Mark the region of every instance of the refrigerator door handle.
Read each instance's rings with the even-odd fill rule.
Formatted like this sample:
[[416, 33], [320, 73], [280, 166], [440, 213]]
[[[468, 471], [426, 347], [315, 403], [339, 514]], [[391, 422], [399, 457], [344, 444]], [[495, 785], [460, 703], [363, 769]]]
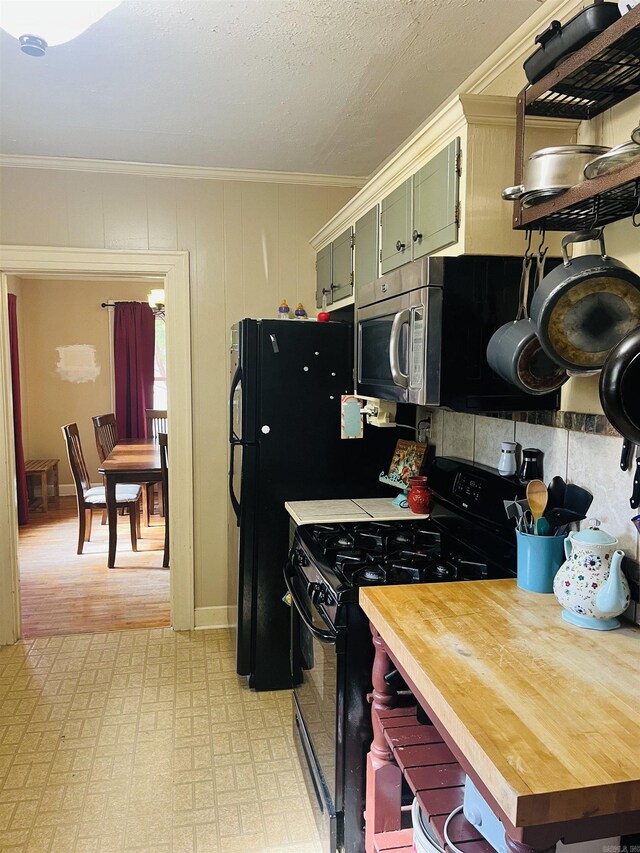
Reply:
[[235, 434], [234, 425], [234, 398], [236, 390], [242, 379], [242, 372], [239, 364], [233, 376], [230, 389], [229, 404], [229, 440], [232, 445], [235, 443], [241, 443], [241, 439]]
[[235, 461], [235, 446], [242, 446], [242, 441], [236, 434], [234, 428], [234, 398], [236, 390], [242, 379], [242, 372], [239, 364], [231, 382], [229, 402], [229, 432], [230, 454], [229, 477], [229, 489], [230, 501], [236, 516], [237, 526], [240, 527], [240, 503], [235, 494], [234, 489]]
[[242, 446], [242, 442], [236, 439], [237, 440], [231, 440], [230, 445], [229, 485], [229, 493], [230, 499], [236, 518], [237, 526], [240, 527], [240, 514], [241, 506], [234, 492], [235, 456], [235, 448], [238, 446]]

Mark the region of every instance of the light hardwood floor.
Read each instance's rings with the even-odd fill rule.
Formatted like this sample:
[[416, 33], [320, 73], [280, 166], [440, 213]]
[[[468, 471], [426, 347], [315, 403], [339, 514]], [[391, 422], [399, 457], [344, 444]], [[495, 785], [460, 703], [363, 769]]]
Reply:
[[133, 628], [163, 627], [170, 625], [169, 588], [169, 570], [162, 568], [164, 527], [162, 518], [153, 515], [150, 528], [143, 526], [137, 554], [131, 551], [128, 517], [119, 517], [117, 564], [114, 569], [107, 569], [108, 527], [100, 525], [101, 513], [95, 513], [90, 543], [85, 543], [83, 555], [76, 554], [78, 524], [75, 497], [61, 497], [59, 509], [51, 502], [47, 513], [31, 513], [29, 524], [19, 529], [19, 551], [23, 637], [51, 636], [92, 632], [107, 632]]

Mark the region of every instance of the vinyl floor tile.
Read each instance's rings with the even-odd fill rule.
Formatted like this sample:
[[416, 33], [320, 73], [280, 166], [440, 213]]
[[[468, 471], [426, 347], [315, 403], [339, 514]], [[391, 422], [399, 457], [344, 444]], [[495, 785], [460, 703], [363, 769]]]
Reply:
[[33, 638], [0, 650], [0, 853], [319, 853], [318, 835], [293, 745], [290, 697], [286, 692], [254, 693], [235, 675], [233, 643], [227, 630], [175, 633], [166, 627], [99, 634]]

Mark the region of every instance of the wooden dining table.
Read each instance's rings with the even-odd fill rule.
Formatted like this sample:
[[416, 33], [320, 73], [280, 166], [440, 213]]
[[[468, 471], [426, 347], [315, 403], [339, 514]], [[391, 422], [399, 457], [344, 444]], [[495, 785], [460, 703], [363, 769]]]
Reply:
[[129, 439], [119, 441], [108, 456], [104, 460], [99, 470], [105, 480], [109, 533], [108, 568], [113, 568], [115, 564], [117, 541], [117, 523], [116, 484], [161, 482], [161, 475], [160, 449], [157, 439], [149, 439]]

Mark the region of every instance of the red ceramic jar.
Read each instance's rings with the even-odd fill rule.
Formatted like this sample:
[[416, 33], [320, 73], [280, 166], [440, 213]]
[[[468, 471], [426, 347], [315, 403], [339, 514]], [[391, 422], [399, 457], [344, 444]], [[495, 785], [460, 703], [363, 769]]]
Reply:
[[410, 508], [412, 512], [420, 514], [430, 514], [432, 506], [432, 493], [427, 484], [427, 476], [417, 476], [409, 479], [410, 490], [407, 499]]

